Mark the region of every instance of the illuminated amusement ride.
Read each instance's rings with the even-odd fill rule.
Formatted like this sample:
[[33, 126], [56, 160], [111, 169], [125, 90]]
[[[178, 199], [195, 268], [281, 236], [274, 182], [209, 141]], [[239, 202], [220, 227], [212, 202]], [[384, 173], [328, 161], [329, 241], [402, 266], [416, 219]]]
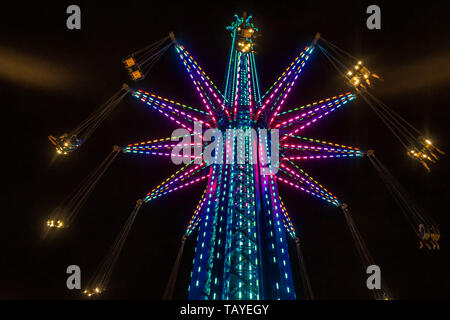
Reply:
[[[84, 290], [86, 297], [97, 296], [106, 290], [114, 267], [133, 223], [142, 205], [195, 184], [205, 184], [204, 191], [186, 228], [163, 298], [172, 299], [185, 241], [196, 233], [197, 241], [188, 294], [188, 299], [231, 300], [314, 298], [302, 254], [301, 243], [278, 190], [278, 184], [284, 184], [341, 209], [353, 237], [365, 271], [368, 266], [375, 263], [351, 216], [348, 206], [313, 178], [298, 164], [305, 160], [368, 158], [398, 202], [419, 242], [419, 246], [431, 250], [439, 249], [439, 228], [432, 218], [423, 214], [408, 194], [375, 155], [373, 150], [363, 151], [358, 148], [307, 137], [303, 133], [358, 99], [364, 99], [404, 147], [408, 156], [423, 165], [427, 171], [442, 153], [430, 140], [374, 95], [372, 86], [382, 79], [356, 58], [317, 34], [312, 42], [301, 49], [295, 58], [267, 91], [261, 91], [255, 56], [255, 41], [260, 34], [252, 19], [244, 13], [242, 17], [235, 15], [235, 20], [227, 29], [231, 36], [231, 46], [224, 85], [221, 90], [215, 85], [185, 47], [176, 40], [173, 33], [125, 58], [123, 62], [133, 81], [143, 80], [150, 69], [169, 48], [174, 48], [198, 94], [202, 107], [192, 107], [125, 84], [104, 104], [72, 131], [58, 137], [49, 136], [59, 155], [68, 155], [82, 145], [115, 108], [123, 98], [129, 94], [160, 116], [184, 129], [188, 134], [130, 144], [122, 147], [115, 146], [109, 155], [65, 201], [53, 211], [47, 222], [48, 231], [67, 228], [72, 223], [92, 190], [119, 153], [174, 158], [173, 149], [183, 138], [183, 153], [174, 156], [186, 159], [180, 169], [163, 181], [136, 203], [135, 207], [106, 256]], [[317, 52], [322, 52], [350, 87], [349, 91], [298, 107], [288, 107], [286, 102], [302, 72]], [[216, 129], [224, 138], [216, 141], [223, 149], [227, 162], [202, 162], [202, 152], [207, 145], [202, 132], [207, 129]], [[295, 291], [287, 241], [295, 241], [301, 284], [301, 292]], [[381, 289], [373, 290], [376, 299], [393, 299], [388, 288], [382, 281]], [[279, 153], [279, 160], [273, 160], [274, 152]], [[257, 132], [259, 139], [253, 136], [251, 132]], [[195, 123], [203, 129], [196, 129]]]

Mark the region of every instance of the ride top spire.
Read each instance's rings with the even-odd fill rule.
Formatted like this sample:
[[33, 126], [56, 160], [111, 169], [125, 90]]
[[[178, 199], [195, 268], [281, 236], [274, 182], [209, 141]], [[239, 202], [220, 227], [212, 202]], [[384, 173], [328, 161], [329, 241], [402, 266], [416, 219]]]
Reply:
[[235, 21], [226, 29], [231, 31], [231, 34], [234, 39], [234, 43], [233, 44], [235, 49], [242, 53], [254, 52], [255, 39], [259, 30], [252, 22], [252, 15], [248, 16], [245, 11], [242, 17], [235, 15]]

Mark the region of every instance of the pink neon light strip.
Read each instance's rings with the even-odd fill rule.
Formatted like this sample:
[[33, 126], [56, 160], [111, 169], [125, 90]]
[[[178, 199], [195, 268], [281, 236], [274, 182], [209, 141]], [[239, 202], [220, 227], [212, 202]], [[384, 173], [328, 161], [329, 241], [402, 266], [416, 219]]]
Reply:
[[186, 68], [192, 81], [193, 82], [200, 97], [209, 114], [215, 123], [217, 124], [217, 122], [213, 113], [210, 107], [210, 102], [207, 102], [202, 92], [204, 92], [205, 91], [200, 89], [201, 88], [203, 89], [203, 87], [201, 87], [200, 82], [195, 80], [193, 76], [193, 72], [192, 72], [191, 68], [181, 54], [180, 55], [181, 59], [184, 61]]
[[337, 106], [329, 111], [327, 111], [322, 114], [318, 116], [317, 116], [310, 121], [303, 125], [299, 128], [293, 131], [292, 131], [287, 135], [286, 135], [282, 138], [281, 139], [282, 142], [291, 136], [296, 134], [301, 131], [305, 128], [316, 122], [318, 120], [319, 120], [325, 116], [338, 109], [337, 108]]
[[317, 192], [321, 193], [326, 197], [331, 199], [332, 198], [337, 199], [335, 196], [328, 192], [324, 190], [318, 186], [314, 183], [306, 179], [293, 170], [282, 163], [280, 163], [280, 167], [287, 171], [287, 172], [291, 174], [295, 177], [299, 179], [308, 185], [308, 187], [312, 189], [317, 191]]
[[[128, 144], [127, 147], [131, 147], [135, 146], [146, 145], [163, 142], [164, 141], [171, 141], [172, 137], [166, 137], [168, 138], [164, 138], [152, 140], [140, 142], [132, 144]], [[195, 134], [187, 134], [189, 135], [185, 135], [186, 137], [188, 136], [190, 137], [194, 135]], [[184, 137], [185, 136], [180, 136], [179, 138]]]
[[193, 231], [198, 223], [200, 219], [200, 217], [198, 217], [199, 211], [200, 213], [206, 200], [207, 189], [206, 189], [202, 196], [201, 200], [188, 224], [186, 233], [189, 233]]
[[295, 229], [290, 218], [283, 202], [280, 196], [279, 195], [279, 199], [281, 206], [282, 212], [284, 216], [283, 223], [286, 229], [290, 234], [291, 232], [291, 236], [295, 236]]
[[285, 127], [286, 126], [292, 123], [301, 118], [309, 116], [319, 111], [322, 111], [322, 109], [329, 109], [340, 103], [347, 101], [346, 97], [340, 99], [336, 99], [331, 102], [322, 105], [317, 107], [314, 109], [296, 116], [288, 119], [276, 125], [275, 128]]
[[[268, 106], [269, 102], [271, 102], [274, 96], [278, 91], [281, 87], [282, 84], [289, 78], [292, 73], [292, 70], [290, 70], [283, 78], [281, 82], [278, 85], [275, 90], [265, 101], [262, 106], [257, 113], [256, 118], [257, 119], [265, 108]], [[305, 57], [303, 60], [299, 60], [297, 56], [297, 58], [295, 63], [294, 66], [297, 66], [297, 64], [300, 64], [294, 72], [295, 75], [300, 69], [301, 71], [301, 61], [305, 61], [305, 58], [309, 55], [305, 55]], [[305, 53], [302, 51], [299, 56], [301, 57]], [[296, 77], [295, 77], [294, 81], [298, 78]], [[290, 69], [294, 68], [290, 67]]]
[[[271, 88], [275, 87], [275, 86], [279, 85], [280, 79], [282, 83], [286, 78], [284, 77], [286, 73], [290, 71], [296, 64], [296, 62], [300, 57], [303, 53], [305, 51], [309, 48], [307, 47], [305, 47], [300, 53], [291, 63], [276, 81], [272, 84]], [[259, 102], [266, 97], [269, 92], [268, 90], [263, 96]]]
[[[195, 69], [196, 69], [196, 72], [200, 77], [203, 83], [207, 88], [215, 99], [217, 103], [221, 106], [222, 110], [226, 113], [227, 116], [230, 120], [230, 116], [228, 111], [225, 107], [222, 100], [219, 99], [218, 95], [222, 96], [221, 92], [217, 94], [213, 88], [217, 89], [216, 88], [212, 81], [207, 77], [205, 73], [197, 63], [192, 57], [187, 50], [185, 50], [183, 46], [179, 46], [179, 47], [182, 51], [182, 53], [190, 63], [190, 64], [184, 60], [184, 61]], [[203, 75], [205, 75], [208, 80], [205, 79]]]
[[306, 156], [290, 156], [284, 157], [284, 159], [293, 160], [302, 160], [317, 159], [336, 158], [345, 158], [362, 156], [362, 154], [341, 154], [339, 155], [326, 155]]
[[150, 201], [172, 192], [179, 190], [195, 183], [203, 180], [207, 178], [208, 178], [209, 175], [205, 175], [205, 176], [200, 177], [193, 180], [184, 184], [169, 190], [163, 193], [161, 193], [151, 198], [146, 198], [146, 202]]
[[179, 145], [176, 143], [172, 144], [167, 144], [149, 145], [145, 145], [133, 146], [127, 147], [127, 149], [136, 150], [146, 150], [151, 149], [168, 148], [172, 148], [176, 146], [181, 146], [185, 147], [190, 146], [202, 146], [202, 143], [198, 143], [194, 144], [194, 143], [187, 144], [183, 144]]
[[234, 120], [236, 120], [237, 114], [237, 110], [239, 94], [240, 75], [241, 61], [241, 53], [239, 53], [238, 67], [237, 70], [237, 78], [236, 89], [234, 105], [234, 112], [233, 110], [234, 116]]
[[[305, 192], [314, 196], [322, 199], [322, 197], [311, 191], [306, 189], [303, 187], [296, 184], [292, 182], [282, 178], [278, 176], [275, 176], [276, 179], [280, 181], [297, 189], [299, 189]], [[336, 205], [337, 203], [337, 201], [332, 201], [328, 199], [324, 199], [327, 201], [332, 203]]]
[[138, 99], [142, 102], [145, 103], [154, 109], [173, 121], [187, 130], [191, 132], [194, 130], [190, 128], [190, 127], [180, 121], [169, 114], [165, 112], [164, 112], [162, 107], [148, 101], [146, 97]]
[[[282, 98], [281, 102], [278, 105], [269, 122], [269, 125], [271, 125], [275, 118], [278, 114], [279, 111], [284, 104], [287, 97], [296, 81], [297, 80], [302, 69], [300, 67], [297, 71], [296, 69], [296, 74], [293, 81], [291, 81], [288, 85], [287, 89], [283, 95]], [[308, 55], [305, 56], [308, 57]], [[303, 66], [303, 65], [304, 64], [300, 65]]]
[[203, 161], [201, 164], [197, 165], [189, 170], [185, 172], [179, 176], [175, 178], [175, 177], [169, 180], [162, 184], [157, 188], [153, 190], [146, 195], [151, 196], [154, 194], [162, 192], [159, 190], [163, 189], [166, 189], [178, 181], [182, 181], [183, 180], [190, 175], [194, 173], [193, 172], [200, 168], [204, 165]]
[[331, 97], [322, 99], [303, 106], [291, 109], [281, 113], [278, 115], [285, 115], [291, 113], [300, 112], [303, 110], [307, 109], [312, 108], [323, 103], [327, 103], [333, 100], [335, 100], [341, 98], [348, 98], [349, 96], [353, 96], [353, 92], [348, 92], [346, 93], [341, 94]]
[[248, 86], [249, 104], [249, 109], [250, 119], [254, 118], [253, 117], [253, 109], [252, 98], [253, 100], [252, 93], [252, 89], [251, 82], [252, 84], [250, 65], [250, 57], [251, 56], [247, 55], [247, 68], [248, 82]]
[[187, 118], [191, 121], [194, 122], [194, 121], [199, 122], [203, 125], [204, 125], [210, 128], [211, 126], [210, 124], [188, 113], [182, 111], [172, 106], [160, 101], [153, 101], [154, 103], [159, 105], [163, 107], [161, 108], [166, 108], [176, 113], [178, 113]]
[[354, 148], [350, 147], [347, 149], [342, 148], [336, 149], [337, 148], [320, 147], [304, 145], [286, 144], [281, 145], [285, 148], [302, 149], [308, 149], [312, 151], [320, 151], [333, 152], [352, 153], [358, 153], [360, 152], [358, 148]]
[[[170, 100], [157, 96], [148, 92], [143, 92], [142, 90], [138, 90], [140, 91], [136, 92], [135, 97], [139, 99], [139, 97], [141, 102], [147, 102], [142, 100], [142, 99], [151, 100], [151, 103], [161, 107], [161, 108], [166, 109], [166, 108], [170, 110], [174, 113], [177, 113], [181, 115], [186, 118], [186, 120], [192, 121], [192, 122], [196, 121], [201, 123], [209, 127], [211, 127], [208, 123], [194, 116], [187, 112], [185, 112], [173, 106], [177, 103], [168, 102]], [[140, 98], [141, 94], [144, 98]], [[167, 102], [163, 102], [162, 100], [168, 101]]]
[[[172, 156], [171, 153], [158, 152], [144, 151], [137, 151], [126, 148], [125, 151], [127, 153], [135, 153], [151, 155], [166, 156]], [[185, 158], [189, 158], [193, 159], [196, 157], [193, 155], [189, 156], [185, 155], [173, 155], [174, 157]]]

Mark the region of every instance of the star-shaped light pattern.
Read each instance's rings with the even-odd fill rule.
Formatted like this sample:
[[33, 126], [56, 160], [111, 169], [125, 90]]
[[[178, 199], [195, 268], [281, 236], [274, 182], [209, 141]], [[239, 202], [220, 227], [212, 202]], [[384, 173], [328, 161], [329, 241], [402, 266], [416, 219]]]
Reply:
[[[348, 92], [302, 106], [293, 108], [275, 115], [275, 110], [272, 115], [278, 121], [272, 121], [268, 128], [282, 129], [280, 151], [284, 155], [281, 159], [280, 169], [296, 182], [290, 181], [278, 174], [277, 179], [314, 195], [321, 194], [338, 206], [338, 199], [334, 196], [291, 160], [301, 160], [360, 157], [364, 155], [358, 148], [322, 140], [314, 139], [298, 135], [303, 131], [331, 113], [355, 99], [355, 94]], [[201, 68], [186, 51], [183, 46], [177, 45], [177, 49], [185, 54], [189, 59], [182, 58], [207, 111], [201, 109], [188, 106], [143, 90], [136, 90], [132, 96], [167, 118], [172, 122], [193, 133], [193, 121], [201, 122], [206, 128], [216, 128], [214, 111], [223, 108], [223, 95]], [[188, 185], [188, 179], [206, 168], [205, 164], [195, 165], [192, 163], [180, 169], [148, 193], [145, 199], [146, 202]], [[172, 148], [176, 146], [176, 142], [171, 141], [171, 137], [128, 144], [125, 148], [126, 153], [140, 154], [170, 157]], [[291, 66], [286, 70], [268, 91], [280, 91], [281, 84], [286, 82], [289, 87], [287, 79], [290, 74]], [[273, 92], [256, 112], [259, 116], [274, 94]], [[273, 104], [271, 110], [276, 109], [285, 101], [286, 97]], [[206, 88], [216, 99], [216, 104], [209, 98]], [[194, 182], [204, 180], [210, 173], [193, 180]], [[198, 69], [198, 78], [192, 75], [191, 69]], [[232, 110], [221, 109], [230, 114]], [[174, 190], [170, 188], [178, 185]], [[295, 153], [287, 151], [300, 151]]]
[[[295, 85], [314, 52], [315, 44], [303, 48], [292, 62], [265, 93], [261, 95], [254, 53], [247, 48], [243, 52], [235, 48], [239, 43], [237, 35], [245, 22], [240, 21], [229, 28], [234, 41], [232, 47], [224, 92], [220, 90], [184, 46], [176, 42], [175, 49], [200, 99], [201, 106], [192, 107], [145, 90], [134, 90], [133, 95], [136, 99], [174, 124], [176, 128], [185, 128], [194, 138], [194, 122], [202, 123], [203, 129], [216, 128], [221, 130], [232, 129], [242, 126], [242, 115], [244, 115], [246, 126], [256, 129], [279, 129], [280, 153], [280, 165], [276, 175], [259, 178], [264, 190], [271, 188], [275, 197], [270, 200], [271, 209], [262, 209], [274, 215], [273, 224], [282, 223], [288, 235], [295, 239], [296, 232], [285, 206], [277, 191], [278, 182], [337, 206], [341, 205], [340, 200], [301, 167], [302, 161], [355, 158], [364, 156], [358, 148], [304, 136], [308, 128], [318, 125], [334, 112], [343, 108], [356, 98], [353, 92], [345, 92], [298, 107], [288, 107], [286, 102]], [[205, 162], [197, 163], [192, 155], [186, 164], [150, 191], [144, 198], [145, 203], [176, 192], [195, 184], [205, 183], [206, 187], [186, 228], [186, 236], [190, 236], [203, 220], [221, 216], [208, 213], [220, 202], [217, 183], [224, 176], [228, 165], [209, 165]], [[247, 290], [240, 290], [244, 274], [239, 274], [239, 288], [234, 291], [229, 288], [230, 284], [223, 284], [222, 291], [214, 291], [214, 280], [209, 272], [202, 295], [211, 298], [235, 298], [250, 299], [261, 298], [258, 282], [252, 283], [254, 276], [247, 274]], [[172, 148], [177, 144], [169, 137], [130, 144], [123, 149], [125, 153], [170, 158]], [[241, 263], [241, 270], [245, 260], [250, 270], [259, 264], [257, 258], [250, 258], [250, 251], [248, 256], [240, 257], [237, 264]], [[253, 245], [252, 238], [248, 234], [239, 238], [240, 245], [244, 239]], [[186, 147], [204, 147], [204, 143], [191, 143]], [[205, 241], [209, 235], [200, 235], [198, 241]], [[281, 273], [290, 277], [290, 267]], [[293, 290], [288, 283], [284, 286], [288, 293]], [[194, 261], [194, 266], [200, 269], [201, 261]], [[254, 217], [250, 215], [245, 223], [249, 225]], [[196, 277], [195, 273], [192, 277], [190, 291]], [[213, 252], [219, 256], [225, 249]], [[279, 297], [292, 298], [292, 293]], [[249, 206], [252, 199], [246, 202], [245, 207]], [[210, 260], [213, 253], [207, 252]], [[196, 259], [204, 259], [201, 254]], [[280, 259], [285, 259], [285, 255], [280, 255]], [[248, 232], [253, 233], [249, 226]], [[277, 281], [275, 291], [279, 286]]]

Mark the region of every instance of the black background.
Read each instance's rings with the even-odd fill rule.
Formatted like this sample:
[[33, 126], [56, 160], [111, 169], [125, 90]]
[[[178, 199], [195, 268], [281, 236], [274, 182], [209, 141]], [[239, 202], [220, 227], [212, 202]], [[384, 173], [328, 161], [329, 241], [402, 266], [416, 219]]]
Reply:
[[[218, 86], [222, 86], [230, 41], [225, 26], [232, 22], [234, 13], [251, 12], [261, 30], [257, 59], [262, 87], [267, 88], [318, 31], [327, 39], [362, 59], [386, 80], [376, 88], [377, 96], [400, 113], [444, 150], [449, 151], [448, 139], [450, 60], [449, 26], [445, 2], [400, 1], [393, 3], [356, 1], [196, 2], [149, 1], [52, 3], [41, 1], [32, 3], [2, 4], [0, 22], [0, 92], [3, 117], [3, 176], [0, 271], [0, 299], [80, 299], [80, 291], [69, 291], [65, 285], [67, 265], [75, 264], [81, 267], [84, 285], [93, 273], [138, 199], [177, 169], [168, 159], [157, 159], [121, 154], [100, 182], [83, 208], [75, 225], [52, 238], [42, 239], [43, 224], [51, 211], [110, 151], [113, 146], [168, 136], [177, 127], [128, 97], [80, 149], [67, 157], [54, 160], [54, 150], [47, 139], [48, 134], [60, 134], [73, 128], [113, 94], [128, 77], [120, 62], [123, 57], [173, 31]], [[302, 163], [302, 167], [350, 206], [354, 218], [396, 299], [441, 299], [450, 297], [448, 189], [448, 159], [447, 155], [428, 173], [417, 163], [411, 161], [399, 144], [363, 101], [356, 101], [308, 131], [304, 135], [376, 150], [378, 157], [400, 181], [425, 211], [440, 222], [441, 250], [437, 252], [419, 251], [417, 241], [398, 208], [367, 159], [329, 160]], [[178, 249], [180, 238], [202, 191], [200, 185], [148, 204], [139, 213], [114, 272], [110, 286], [103, 297], [111, 299], [160, 299]], [[281, 186], [280, 191], [304, 244], [304, 253], [315, 296], [319, 299], [370, 299], [371, 295], [365, 286], [365, 276], [350, 234], [340, 211], [316, 199]], [[319, 51], [309, 60], [287, 104], [295, 106], [349, 90]], [[148, 78], [136, 86], [191, 105], [201, 105], [182, 66], [173, 51], [169, 51], [152, 70]], [[193, 237], [187, 244], [174, 298], [186, 298], [194, 245]], [[368, 30], [365, 25], [367, 5], [376, 3], [382, 8], [382, 30]], [[66, 7], [77, 3], [82, 9], [82, 31], [66, 29]]]

